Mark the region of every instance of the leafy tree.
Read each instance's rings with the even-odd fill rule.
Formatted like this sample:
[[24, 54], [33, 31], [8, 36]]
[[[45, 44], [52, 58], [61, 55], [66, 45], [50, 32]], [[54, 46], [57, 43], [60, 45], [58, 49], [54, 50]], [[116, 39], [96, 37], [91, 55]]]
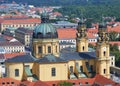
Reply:
[[73, 84], [69, 82], [62, 82], [58, 83], [58, 86], [73, 86]]
[[110, 42], [111, 41], [117, 41], [117, 39], [118, 33], [113, 31], [109, 33]]
[[114, 44], [115, 45], [110, 45], [110, 53], [114, 55], [115, 55], [115, 60], [116, 66], [120, 67], [120, 52], [118, 48], [118, 45]]

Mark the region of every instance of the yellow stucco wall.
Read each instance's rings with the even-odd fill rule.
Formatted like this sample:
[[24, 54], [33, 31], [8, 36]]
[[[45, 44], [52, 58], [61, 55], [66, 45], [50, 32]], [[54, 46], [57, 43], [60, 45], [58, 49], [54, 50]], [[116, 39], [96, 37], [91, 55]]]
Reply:
[[[49, 54], [48, 51], [48, 46], [51, 46], [51, 53], [58, 57], [59, 55], [59, 40], [57, 39], [51, 39], [53, 40], [49, 39], [44, 39], [46, 40], [42, 39], [44, 40], [38, 39], [33, 39], [33, 52], [34, 50], [33, 54], [36, 58], [40, 58], [44, 56], [45, 55]], [[42, 48], [42, 53], [39, 53], [38, 51], [38, 47], [41, 46]], [[57, 50], [56, 48], [57, 45]]]
[[[68, 78], [68, 74], [67, 76], [68, 72], [68, 68], [67, 63], [57, 63], [55, 64], [40, 64], [39, 66], [39, 70], [40, 76], [39, 74], [39, 79], [43, 81], [47, 81], [60, 80], [67, 80]], [[52, 76], [51, 73], [51, 68], [56, 68], [56, 76]]]
[[[23, 76], [23, 63], [6, 63], [7, 71], [7, 77], [13, 78], [17, 80], [22, 80]], [[15, 76], [15, 69], [19, 69], [19, 76]]]
[[[86, 38], [81, 38], [81, 39], [76, 41], [77, 49], [78, 52], [83, 52], [87, 52], [88, 50], [88, 39]], [[83, 47], [84, 47], [84, 51], [83, 51]]]

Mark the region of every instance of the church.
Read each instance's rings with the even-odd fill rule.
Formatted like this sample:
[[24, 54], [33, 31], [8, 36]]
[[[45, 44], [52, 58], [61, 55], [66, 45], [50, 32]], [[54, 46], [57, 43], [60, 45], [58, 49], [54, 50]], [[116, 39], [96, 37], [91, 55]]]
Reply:
[[110, 67], [109, 42], [109, 38], [106, 29], [106, 25], [99, 25], [98, 41], [96, 44], [96, 50], [93, 52], [88, 51], [88, 41], [87, 36], [85, 23], [82, 21], [81, 20], [78, 24], [76, 38], [76, 48], [75, 52], [60, 52], [59, 49], [59, 43], [58, 34], [56, 30], [53, 25], [49, 23], [49, 17], [47, 14], [43, 14], [41, 17], [42, 22], [34, 29], [32, 43], [32, 52], [31, 50], [32, 55], [29, 55], [29, 54], [17, 56], [13, 58], [6, 60], [5, 64], [6, 66], [6, 71], [7, 77], [14, 78], [14, 79], [24, 81], [22, 80], [35, 81], [39, 80], [44, 81], [64, 80], [76, 79], [85, 78], [91, 78], [95, 76], [97, 74], [99, 74], [107, 78], [110, 78]]

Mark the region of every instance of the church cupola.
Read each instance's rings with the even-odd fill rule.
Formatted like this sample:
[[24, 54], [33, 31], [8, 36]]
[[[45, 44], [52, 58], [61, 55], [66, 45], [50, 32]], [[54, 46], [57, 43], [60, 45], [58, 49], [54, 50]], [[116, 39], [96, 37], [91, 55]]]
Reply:
[[40, 24], [37, 26], [35, 28], [33, 32], [33, 39], [32, 43], [33, 49], [32, 48], [33, 52], [32, 51], [33, 55], [34, 56], [37, 58], [41, 58], [48, 54], [52, 54], [56, 56], [57, 58], [59, 55], [59, 45], [58, 34], [56, 28], [50, 23], [49, 22], [49, 15], [46, 14], [48, 13], [43, 13], [41, 16], [41, 24]]
[[41, 24], [35, 27], [33, 34], [33, 38], [39, 38], [37, 39], [48, 38], [58, 38], [58, 35], [56, 29], [53, 25], [49, 23], [49, 15], [46, 14], [48, 13], [43, 13], [41, 16]]
[[77, 35], [76, 42], [76, 51], [79, 52], [87, 52], [88, 50], [88, 41], [86, 33], [86, 29], [85, 20], [84, 19], [80, 19], [82, 20], [78, 23], [77, 32], [76, 37]]

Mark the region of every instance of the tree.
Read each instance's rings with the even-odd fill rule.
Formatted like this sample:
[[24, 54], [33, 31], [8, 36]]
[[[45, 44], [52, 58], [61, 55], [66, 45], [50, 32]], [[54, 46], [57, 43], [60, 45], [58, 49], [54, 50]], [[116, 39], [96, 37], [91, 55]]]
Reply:
[[117, 41], [117, 39], [118, 33], [113, 31], [109, 33], [110, 42], [111, 41]]
[[73, 86], [73, 84], [69, 82], [62, 82], [58, 83], [58, 86]]

